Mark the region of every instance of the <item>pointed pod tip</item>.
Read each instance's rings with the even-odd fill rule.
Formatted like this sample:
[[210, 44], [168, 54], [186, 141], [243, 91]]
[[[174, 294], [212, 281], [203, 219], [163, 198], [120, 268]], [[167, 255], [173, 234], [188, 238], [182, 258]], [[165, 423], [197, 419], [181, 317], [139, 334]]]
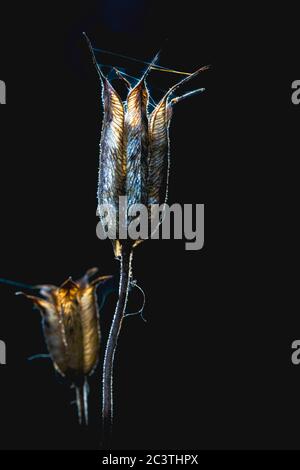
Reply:
[[115, 276], [112, 275], [103, 275], [105, 276], [101, 276], [99, 279], [99, 280], [104, 281], [111, 279]]
[[61, 284], [60, 289], [63, 289], [70, 290], [74, 288], [78, 289], [79, 287], [77, 283], [73, 281], [72, 277], [70, 276], [69, 275], [68, 279]]
[[149, 64], [147, 68], [142, 76], [140, 80], [137, 84], [136, 86], [137, 86], [144, 82], [146, 79], [149, 73], [152, 69], [152, 68], [156, 63], [158, 60], [159, 56], [161, 52], [161, 50], [159, 50], [156, 54], [152, 60]]
[[91, 285], [95, 286], [105, 282], [106, 281], [111, 279], [115, 276], [111, 275], [103, 275], [105, 276], [101, 276], [95, 279], [91, 282]]
[[97, 267], [91, 267], [93, 268], [89, 268], [86, 272], [85, 275], [88, 275], [86, 276], [91, 277], [96, 274], [99, 270], [99, 268]]
[[154, 59], [152, 61], [152, 65], [154, 65], [157, 61], [158, 60], [161, 53], [161, 48], [156, 54], [154, 57]]
[[94, 51], [94, 49], [89, 38], [85, 32], [82, 33], [85, 38], [89, 49], [91, 54], [94, 65], [97, 71], [100, 78], [101, 79], [106, 79], [100, 67], [97, 62]]
[[210, 70], [212, 67], [213, 66], [209, 64], [209, 65], [202, 66], [199, 70], [199, 71], [203, 71]]

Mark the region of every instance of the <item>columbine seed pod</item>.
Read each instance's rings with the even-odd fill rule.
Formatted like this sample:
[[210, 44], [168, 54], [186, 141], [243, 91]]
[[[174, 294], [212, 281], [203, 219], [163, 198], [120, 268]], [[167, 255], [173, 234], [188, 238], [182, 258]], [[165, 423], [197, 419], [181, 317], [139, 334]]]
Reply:
[[91, 280], [98, 270], [97, 268], [92, 268], [80, 279], [74, 283], [71, 277], [58, 287], [51, 285], [38, 285], [41, 297], [21, 293], [33, 301], [41, 313], [43, 330], [46, 344], [55, 368], [61, 375], [69, 380], [76, 387], [76, 398], [78, 410], [78, 416], [80, 425], [83, 421], [88, 424], [87, 392], [87, 385], [86, 380], [87, 376], [92, 374], [98, 362], [101, 338], [100, 333], [99, 316], [96, 295], [96, 290], [98, 285], [112, 276], [102, 276]]
[[[112, 239], [115, 255], [120, 258], [122, 250], [122, 244], [129, 246], [131, 241], [119, 236], [121, 232], [126, 233], [129, 223], [134, 219], [127, 214], [131, 206], [141, 204], [147, 207], [151, 219], [151, 205], [160, 205], [166, 202], [167, 196], [170, 159], [169, 128], [172, 115], [173, 106], [186, 97], [205, 90], [201, 88], [172, 99], [173, 93], [183, 84], [187, 82], [203, 71], [208, 69], [207, 65], [198, 69], [170, 88], [150, 114], [148, 112], [150, 95], [147, 88], [146, 79], [149, 72], [157, 60], [158, 54], [137, 84], [132, 88], [127, 80], [125, 80], [128, 90], [127, 101], [123, 102], [109, 80], [105, 77], [97, 63], [90, 41], [86, 38], [97, 70], [102, 84], [102, 96], [104, 112], [100, 145], [100, 155], [98, 197], [98, 207], [112, 207], [116, 216], [113, 222], [117, 229], [111, 231], [116, 234], [116, 238]], [[120, 197], [127, 197], [126, 214], [120, 214]], [[134, 247], [143, 240], [132, 240], [131, 246]], [[109, 218], [105, 217], [105, 225], [109, 224]], [[151, 231], [156, 230], [156, 226], [151, 225]], [[123, 78], [121, 74], [117, 71], [119, 78]]]

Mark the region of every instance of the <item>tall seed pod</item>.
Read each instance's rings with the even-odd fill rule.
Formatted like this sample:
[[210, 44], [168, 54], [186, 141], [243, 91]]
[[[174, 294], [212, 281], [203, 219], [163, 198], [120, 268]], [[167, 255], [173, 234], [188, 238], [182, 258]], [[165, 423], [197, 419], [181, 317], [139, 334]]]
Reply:
[[[132, 88], [125, 79], [128, 89], [127, 99], [124, 103], [109, 81], [104, 75], [97, 63], [91, 43], [84, 32], [97, 71], [102, 85], [102, 98], [104, 111], [100, 147], [100, 155], [98, 197], [99, 206], [112, 206], [116, 215], [116, 227], [120, 229], [120, 223], [124, 225], [122, 232], [126, 231], [132, 219], [127, 213], [121, 217], [119, 202], [119, 197], [127, 197], [128, 211], [133, 204], [142, 204], [148, 208], [149, 219], [151, 219], [151, 205], [165, 203], [167, 198], [168, 180], [170, 162], [169, 153], [169, 127], [172, 115], [173, 106], [182, 99], [194, 93], [203, 91], [202, 88], [172, 99], [173, 94], [179, 86], [187, 82], [209, 67], [200, 68], [169, 89], [151, 113], [148, 113], [149, 95], [146, 83], [147, 75], [157, 60], [157, 56], [136, 85]], [[126, 306], [129, 286], [131, 277], [131, 268], [133, 248], [143, 240], [122, 239], [117, 230], [116, 238], [112, 240], [115, 256], [119, 258], [121, 263], [120, 270], [119, 297], [112, 323], [106, 347], [103, 370], [103, 410], [102, 408], [104, 446], [108, 444], [113, 416], [113, 361], [119, 335]], [[151, 230], [158, 228], [152, 225]]]
[[70, 276], [60, 287], [49, 285], [42, 285], [38, 286], [41, 297], [26, 294], [18, 292], [34, 302], [40, 311], [42, 318], [42, 324], [46, 345], [56, 371], [75, 385], [79, 424], [88, 424], [87, 377], [92, 374], [99, 360], [100, 342], [101, 338], [100, 333], [99, 316], [96, 295], [96, 290], [99, 284], [112, 277], [110, 276], [102, 276], [91, 280], [98, 270], [97, 268], [92, 268], [80, 279], [74, 282]]

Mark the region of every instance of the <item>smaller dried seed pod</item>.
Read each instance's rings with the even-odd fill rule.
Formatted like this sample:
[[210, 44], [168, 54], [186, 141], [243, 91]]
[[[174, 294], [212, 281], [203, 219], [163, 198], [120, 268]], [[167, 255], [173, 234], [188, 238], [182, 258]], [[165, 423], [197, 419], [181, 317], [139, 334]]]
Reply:
[[43, 331], [47, 347], [55, 368], [60, 374], [71, 382], [76, 387], [76, 398], [79, 423], [88, 424], [87, 385], [87, 376], [92, 374], [99, 360], [100, 340], [101, 340], [98, 308], [96, 296], [96, 290], [99, 284], [113, 276], [103, 276], [90, 280], [97, 272], [98, 268], [92, 268], [80, 279], [74, 282], [70, 276], [61, 286], [45, 285], [36, 286], [39, 290], [41, 297], [20, 293], [31, 299], [41, 312]]

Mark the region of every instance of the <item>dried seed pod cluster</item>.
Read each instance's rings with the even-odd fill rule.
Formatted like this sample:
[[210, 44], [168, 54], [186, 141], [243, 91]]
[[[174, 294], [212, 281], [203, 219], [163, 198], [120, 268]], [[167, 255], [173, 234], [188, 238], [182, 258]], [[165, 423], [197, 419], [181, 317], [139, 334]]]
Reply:
[[[114, 234], [111, 238], [115, 256], [120, 259], [120, 275], [119, 296], [106, 347], [103, 368], [103, 400], [102, 409], [103, 431], [103, 447], [109, 446], [113, 419], [113, 366], [115, 351], [125, 312], [130, 282], [132, 275], [131, 266], [134, 247], [141, 242], [141, 238], [133, 240], [127, 234], [132, 221], [139, 223], [139, 216], [131, 216], [131, 207], [141, 205], [146, 208], [147, 216], [151, 226], [150, 234], [156, 230], [162, 220], [153, 216], [152, 208], [166, 202], [167, 197], [170, 160], [169, 153], [169, 129], [173, 105], [185, 97], [204, 90], [203, 88], [187, 93], [183, 96], [172, 98], [172, 94], [182, 85], [193, 78], [202, 71], [207, 70], [207, 66], [200, 68], [186, 77], [168, 90], [149, 115], [148, 109], [150, 97], [145, 80], [150, 70], [155, 67], [156, 57], [137, 84], [133, 88], [128, 81], [124, 80], [129, 90], [125, 101], [123, 101], [101, 69], [97, 62], [92, 45], [85, 35], [97, 71], [101, 81], [103, 106], [104, 111], [100, 144], [99, 182], [98, 189], [98, 211], [105, 232]], [[120, 199], [127, 198], [127, 207], [120, 207]], [[112, 217], [103, 214], [112, 207]], [[122, 78], [122, 74], [117, 71], [118, 78]]]
[[[119, 209], [119, 197], [126, 196], [128, 209], [133, 205], [142, 204], [149, 208], [149, 218], [151, 215], [150, 206], [154, 204], [161, 204], [166, 202], [170, 161], [169, 154], [169, 127], [172, 115], [172, 107], [182, 99], [196, 92], [202, 92], [203, 88], [172, 99], [172, 95], [180, 86], [193, 78], [201, 72], [208, 69], [207, 65], [202, 67], [187, 76], [177, 84], [170, 88], [150, 114], [148, 110], [150, 97], [146, 82], [147, 75], [154, 65], [159, 55], [157, 55], [137, 84], [132, 88], [126, 80], [129, 91], [124, 103], [108, 79], [104, 75], [97, 63], [90, 40], [86, 37], [91, 53], [102, 84], [102, 95], [104, 112], [100, 145], [99, 181], [98, 190], [98, 200], [99, 206], [110, 206], [114, 208], [117, 215], [115, 223], [117, 227], [125, 220], [125, 226], [122, 230], [123, 234], [132, 219], [128, 214], [120, 218]], [[122, 242], [117, 233], [116, 239], [112, 240], [116, 256], [121, 257]], [[132, 247], [136, 246], [140, 241], [132, 241]], [[152, 226], [153, 231], [157, 228]]]

